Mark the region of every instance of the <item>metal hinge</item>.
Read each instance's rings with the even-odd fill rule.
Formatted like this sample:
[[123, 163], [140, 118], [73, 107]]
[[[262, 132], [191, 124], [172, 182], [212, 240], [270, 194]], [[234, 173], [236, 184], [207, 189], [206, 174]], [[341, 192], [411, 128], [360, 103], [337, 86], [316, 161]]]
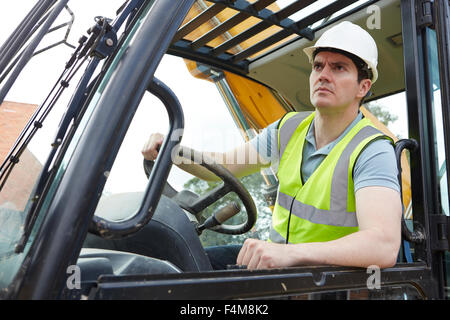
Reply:
[[449, 216], [441, 214], [431, 214], [430, 217], [430, 228], [431, 232], [430, 237], [430, 243], [432, 251], [444, 251], [449, 250], [450, 246], [450, 229]]
[[416, 3], [416, 15], [417, 27], [419, 28], [423, 28], [428, 27], [432, 28], [434, 27], [433, 6], [433, 1], [427, 0], [417, 0]]
[[87, 31], [90, 36], [83, 48], [79, 54], [79, 57], [84, 57], [85, 55], [92, 56], [102, 59], [110, 55], [114, 50], [118, 42], [116, 33], [110, 24], [110, 19], [103, 17], [99, 16], [95, 18], [96, 24]]

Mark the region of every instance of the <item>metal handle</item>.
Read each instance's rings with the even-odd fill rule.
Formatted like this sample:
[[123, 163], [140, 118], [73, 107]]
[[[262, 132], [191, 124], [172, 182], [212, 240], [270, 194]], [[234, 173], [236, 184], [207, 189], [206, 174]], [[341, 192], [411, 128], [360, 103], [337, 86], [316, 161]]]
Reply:
[[[403, 150], [406, 149], [410, 150], [410, 152], [415, 152], [419, 147], [417, 141], [413, 139], [401, 139], [396, 142], [394, 147], [397, 161], [398, 173], [398, 179], [400, 186], [400, 191], [402, 207], [403, 211], [404, 211], [402, 186], [402, 178], [401, 155]], [[417, 243], [422, 243], [425, 239], [425, 234], [421, 225], [417, 224], [417, 229], [413, 231], [410, 231], [406, 224], [404, 217], [404, 212], [402, 213], [402, 237], [406, 240], [410, 242]]]
[[136, 214], [132, 218], [118, 222], [109, 221], [94, 215], [89, 232], [108, 239], [118, 239], [128, 236], [137, 232], [151, 220], [161, 196], [163, 188], [169, 174], [172, 164], [172, 154], [176, 154], [180, 144], [184, 127], [184, 117], [182, 108], [175, 94], [162, 82], [155, 78], [146, 89], [160, 99], [166, 107], [169, 116], [170, 126], [168, 134], [161, 147], [160, 151], [150, 175], [148, 184], [144, 194], [144, 200]]

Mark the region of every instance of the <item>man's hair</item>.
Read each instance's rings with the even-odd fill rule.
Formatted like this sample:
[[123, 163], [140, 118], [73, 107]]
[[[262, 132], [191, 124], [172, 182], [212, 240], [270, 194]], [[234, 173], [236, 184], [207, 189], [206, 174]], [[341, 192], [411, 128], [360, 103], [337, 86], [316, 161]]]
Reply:
[[[346, 51], [334, 48], [326, 47], [321, 47], [316, 49], [313, 53], [313, 61], [317, 54], [324, 51], [328, 52], [332, 52], [344, 55], [352, 60], [357, 69], [358, 75], [357, 79], [358, 83], [365, 79], [373, 79], [373, 74], [366, 62], [365, 63], [362, 59], [355, 55]], [[360, 107], [364, 102], [365, 98], [370, 96], [370, 90], [364, 99], [363, 97], [360, 102]]]

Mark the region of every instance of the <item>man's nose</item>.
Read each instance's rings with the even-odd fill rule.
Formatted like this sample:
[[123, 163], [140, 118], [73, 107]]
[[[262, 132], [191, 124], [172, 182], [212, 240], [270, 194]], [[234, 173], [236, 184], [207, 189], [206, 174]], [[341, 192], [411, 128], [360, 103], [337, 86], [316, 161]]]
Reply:
[[331, 69], [329, 65], [327, 64], [326, 63], [322, 69], [319, 74], [318, 79], [321, 82], [325, 81], [329, 82], [331, 78]]

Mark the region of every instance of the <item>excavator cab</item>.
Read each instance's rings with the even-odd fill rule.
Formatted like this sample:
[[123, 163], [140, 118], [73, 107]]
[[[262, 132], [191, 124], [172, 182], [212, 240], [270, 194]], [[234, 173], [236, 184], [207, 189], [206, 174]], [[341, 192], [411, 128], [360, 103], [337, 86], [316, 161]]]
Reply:
[[[450, 95], [449, 48], [449, 1], [363, 0], [358, 1], [190, 0], [127, 0], [119, 7], [113, 19], [98, 16], [73, 50], [53, 88], [31, 116], [5, 157], [0, 169], [0, 297], [7, 299], [258, 299], [449, 299], [449, 228], [448, 169], [450, 117], [448, 110]], [[212, 161], [202, 161], [202, 165], [220, 178], [220, 184], [211, 185], [180, 174], [173, 165], [174, 153], [180, 152], [180, 142], [197, 150], [184, 150], [187, 160], [209, 159], [197, 151], [210, 141], [215, 148], [230, 148], [224, 137], [236, 135], [240, 143], [254, 138], [259, 131], [291, 111], [312, 111], [307, 83], [311, 66], [301, 49], [311, 45], [325, 30], [344, 20], [360, 25], [375, 38], [379, 52], [379, 78], [361, 111], [396, 142], [403, 202], [402, 245], [396, 266], [382, 270], [329, 266], [308, 266], [252, 271], [231, 267], [226, 270], [213, 270], [204, 249], [208, 245], [240, 242], [247, 237], [267, 238], [267, 226], [277, 188], [276, 176], [270, 167], [248, 181], [236, 179], [221, 165]], [[0, 102], [4, 100], [47, 32], [51, 32], [57, 17], [71, 6], [68, 0], [40, 0], [0, 49]], [[149, 134], [164, 130], [166, 137], [154, 164], [143, 160], [140, 151]], [[57, 102], [73, 82], [78, 71], [79, 79], [61, 113], [56, 112]], [[37, 156], [36, 147], [45, 145], [44, 156]], [[185, 94], [187, 81], [196, 85]], [[204, 133], [208, 127], [216, 130], [217, 135]], [[54, 128], [45, 134], [46, 125]], [[234, 129], [219, 127], [225, 123]]]

